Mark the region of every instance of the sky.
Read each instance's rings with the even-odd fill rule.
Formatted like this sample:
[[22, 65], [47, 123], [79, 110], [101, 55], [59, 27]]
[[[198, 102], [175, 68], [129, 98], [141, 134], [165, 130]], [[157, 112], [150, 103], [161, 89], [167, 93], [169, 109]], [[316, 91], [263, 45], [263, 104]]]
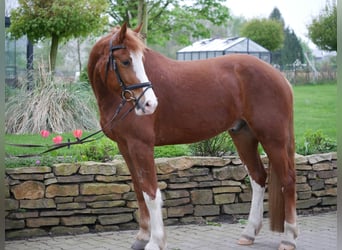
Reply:
[[268, 18], [273, 9], [276, 7], [278, 8], [285, 22], [285, 25], [293, 29], [297, 36], [307, 43], [312, 47], [313, 45], [310, 41], [307, 35], [307, 25], [310, 24], [313, 17], [316, 17], [325, 6], [327, 0], [227, 0], [225, 5], [230, 9], [232, 15], [237, 16], [243, 16], [248, 19], [253, 18]]

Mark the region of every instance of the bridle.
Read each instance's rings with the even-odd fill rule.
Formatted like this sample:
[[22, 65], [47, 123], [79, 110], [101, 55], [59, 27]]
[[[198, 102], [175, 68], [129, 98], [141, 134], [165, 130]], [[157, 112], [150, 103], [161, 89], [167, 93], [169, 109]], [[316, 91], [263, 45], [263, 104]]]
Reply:
[[[144, 111], [144, 107], [142, 107], [139, 103], [140, 100], [145, 93], [149, 88], [153, 88], [151, 82], [146, 82], [138, 83], [130, 85], [126, 85], [122, 79], [117, 65], [117, 62], [113, 54], [114, 51], [122, 49], [127, 49], [125, 45], [122, 44], [118, 45], [113, 45], [113, 37], [110, 42], [110, 51], [108, 59], [106, 66], [105, 78], [105, 82], [107, 82], [108, 69], [109, 71], [110, 67], [115, 73], [117, 80], [118, 83], [121, 88], [121, 95], [123, 102], [133, 102], [135, 107]], [[145, 88], [143, 92], [136, 98], [133, 92], [133, 90], [138, 89], [140, 88]]]

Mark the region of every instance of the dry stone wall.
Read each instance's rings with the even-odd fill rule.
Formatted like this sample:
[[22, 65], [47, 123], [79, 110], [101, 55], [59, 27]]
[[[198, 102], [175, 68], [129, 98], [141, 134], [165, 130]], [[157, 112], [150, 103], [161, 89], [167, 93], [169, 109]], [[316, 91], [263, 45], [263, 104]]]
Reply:
[[[109, 163], [88, 162], [69, 164], [57, 164], [52, 167], [36, 167], [7, 169], [5, 180], [5, 215], [6, 239], [24, 238], [36, 236], [73, 234], [114, 230], [136, 229], [138, 217], [137, 204], [131, 179], [126, 165], [122, 159], [116, 159]], [[235, 157], [218, 158], [214, 157], [181, 157], [156, 159], [159, 182], [159, 186], [162, 191], [164, 203], [163, 214], [165, 224], [192, 223], [201, 223], [222, 218], [233, 218], [246, 217], [249, 211], [251, 199], [251, 191], [247, 172], [240, 159]], [[337, 182], [337, 158], [335, 153], [306, 156], [296, 155], [297, 175], [297, 205], [298, 213], [309, 213], [336, 210]], [[266, 214], [268, 209], [266, 192], [264, 204]], [[263, 158], [263, 162], [267, 165], [267, 158]]]

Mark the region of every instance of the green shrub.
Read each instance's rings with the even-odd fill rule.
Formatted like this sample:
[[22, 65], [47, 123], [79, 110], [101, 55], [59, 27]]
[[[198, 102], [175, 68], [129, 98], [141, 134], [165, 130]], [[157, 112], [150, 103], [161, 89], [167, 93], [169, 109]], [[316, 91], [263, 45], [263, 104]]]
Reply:
[[300, 154], [306, 155], [320, 153], [332, 152], [337, 150], [337, 145], [336, 140], [333, 140], [329, 138], [320, 130], [315, 131], [309, 130], [307, 130], [304, 135], [304, 141], [299, 144], [299, 146], [297, 143], [297, 152]]
[[189, 145], [191, 153], [194, 155], [201, 156], [221, 156], [227, 153], [229, 153], [236, 152], [235, 147], [230, 137], [227, 133], [223, 133], [213, 137], [213, 138]]
[[78, 160], [81, 161], [98, 161], [103, 162], [112, 160], [115, 155], [119, 154], [119, 151], [116, 143], [112, 141], [107, 138], [103, 138], [89, 143], [81, 144], [79, 147], [79, 151]]
[[98, 123], [96, 103], [95, 99], [89, 88], [81, 84], [65, 84], [56, 78], [52, 77], [51, 73], [45, 71], [44, 67], [39, 67], [34, 78], [35, 79], [31, 90], [27, 90], [26, 86], [16, 90], [15, 94], [11, 95], [6, 102], [5, 121], [6, 133], [38, 133], [42, 130], [48, 130], [54, 132], [59, 132], [71, 131], [75, 129], [94, 130], [98, 128]]
[[168, 157], [173, 157], [190, 155], [189, 148], [189, 146], [187, 145], [171, 145], [167, 146], [163, 146], [155, 147], [154, 152], [154, 156], [155, 158]]

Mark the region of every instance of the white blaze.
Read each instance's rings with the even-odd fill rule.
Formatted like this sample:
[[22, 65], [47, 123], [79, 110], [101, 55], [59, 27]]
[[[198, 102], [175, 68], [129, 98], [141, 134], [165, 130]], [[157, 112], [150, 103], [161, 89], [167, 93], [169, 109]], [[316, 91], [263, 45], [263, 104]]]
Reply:
[[[140, 106], [144, 108], [142, 109], [144, 110], [136, 108], [135, 111], [137, 115], [145, 115], [152, 114], [155, 110], [158, 104], [158, 102], [154, 92], [152, 88], [147, 89], [143, 87], [142, 91], [144, 91], [144, 95], [140, 100]], [[149, 82], [149, 80], [146, 74], [143, 63], [143, 54], [140, 52], [133, 52], [135, 53], [131, 53], [131, 55], [133, 66], [133, 70], [135, 71], [136, 75], [140, 82], [138, 83], [142, 83]]]

